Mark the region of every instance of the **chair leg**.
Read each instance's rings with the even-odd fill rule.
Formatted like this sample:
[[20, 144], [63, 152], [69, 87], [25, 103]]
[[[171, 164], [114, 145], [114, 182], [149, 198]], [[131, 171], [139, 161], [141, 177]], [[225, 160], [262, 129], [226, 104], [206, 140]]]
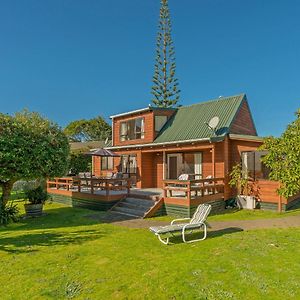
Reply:
[[204, 240], [205, 238], [206, 240], [207, 234], [207, 227], [205, 223], [204, 223], [200, 226], [200, 230], [203, 225], [203, 228], [204, 234], [202, 238], [193, 240], [187, 241], [185, 237], [185, 227], [183, 227], [182, 232], [182, 238], [184, 243], [190, 243]]
[[161, 238], [161, 237], [158, 233], [157, 236], [160, 241], [161, 242], [166, 245], [168, 245], [169, 241], [169, 237], [168, 236], [165, 240]]

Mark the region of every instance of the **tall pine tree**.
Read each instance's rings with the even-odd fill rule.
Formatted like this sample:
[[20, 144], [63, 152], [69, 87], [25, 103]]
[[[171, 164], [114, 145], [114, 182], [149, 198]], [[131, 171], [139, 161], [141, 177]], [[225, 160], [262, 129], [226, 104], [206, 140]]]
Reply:
[[171, 23], [169, 9], [168, 4], [168, 0], [161, 0], [160, 14], [157, 38], [157, 43], [155, 68], [154, 72], [153, 79], [152, 93], [154, 97], [152, 100], [153, 104], [158, 107], [170, 107], [175, 106], [179, 99], [180, 90], [178, 88], [178, 80], [175, 76], [176, 67], [175, 58], [175, 52], [171, 35]]

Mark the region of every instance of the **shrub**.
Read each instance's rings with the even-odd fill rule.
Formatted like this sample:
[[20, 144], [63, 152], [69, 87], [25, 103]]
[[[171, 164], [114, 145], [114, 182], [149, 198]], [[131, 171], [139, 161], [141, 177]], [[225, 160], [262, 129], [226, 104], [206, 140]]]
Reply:
[[48, 200], [49, 197], [47, 191], [46, 191], [40, 186], [34, 189], [30, 189], [25, 191], [25, 199], [26, 199], [32, 204], [44, 204], [46, 200]]
[[0, 225], [5, 226], [12, 222], [17, 222], [19, 219], [19, 209], [17, 205], [12, 202], [11, 203], [11, 204], [1, 208], [0, 211]]

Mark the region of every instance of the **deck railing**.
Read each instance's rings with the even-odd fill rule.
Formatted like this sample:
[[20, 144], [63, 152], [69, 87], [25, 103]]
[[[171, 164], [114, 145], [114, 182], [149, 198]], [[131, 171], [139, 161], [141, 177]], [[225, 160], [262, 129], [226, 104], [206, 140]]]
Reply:
[[47, 181], [47, 187], [48, 189], [72, 191], [77, 192], [85, 192], [93, 194], [97, 191], [105, 191], [107, 197], [111, 191], [117, 191], [126, 190], [127, 194], [129, 194], [131, 186], [131, 180], [127, 178], [122, 179], [102, 178], [95, 178], [67, 177], [55, 178]]
[[221, 193], [224, 193], [224, 178], [209, 178], [205, 179], [185, 180], [163, 180], [164, 198], [184, 198], [189, 199], [203, 197], [209, 195], [213, 195]]

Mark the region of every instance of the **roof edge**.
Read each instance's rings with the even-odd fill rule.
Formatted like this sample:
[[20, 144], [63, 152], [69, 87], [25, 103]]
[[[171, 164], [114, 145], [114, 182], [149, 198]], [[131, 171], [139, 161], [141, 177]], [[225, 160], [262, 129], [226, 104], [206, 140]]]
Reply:
[[139, 144], [125, 145], [119, 146], [105, 147], [105, 149], [117, 149], [136, 148], [140, 148], [157, 146], [166, 145], [170, 145], [188, 143], [198, 142], [211, 141], [211, 138], [202, 138], [198, 139], [194, 139], [178, 141], [165, 142], [157, 143]]
[[249, 140], [254, 141], [263, 142], [264, 138], [264, 137], [255, 136], [251, 135], [235, 134], [229, 134], [229, 138], [233, 140]]

